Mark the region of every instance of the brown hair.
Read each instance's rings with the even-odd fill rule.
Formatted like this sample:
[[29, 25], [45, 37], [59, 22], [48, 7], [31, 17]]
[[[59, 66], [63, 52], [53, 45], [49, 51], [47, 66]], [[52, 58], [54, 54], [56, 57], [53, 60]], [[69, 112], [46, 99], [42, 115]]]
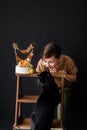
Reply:
[[54, 58], [59, 58], [61, 53], [61, 49], [59, 45], [51, 42], [51, 43], [46, 44], [42, 50], [41, 53], [42, 58], [48, 58], [52, 56], [56, 57]]

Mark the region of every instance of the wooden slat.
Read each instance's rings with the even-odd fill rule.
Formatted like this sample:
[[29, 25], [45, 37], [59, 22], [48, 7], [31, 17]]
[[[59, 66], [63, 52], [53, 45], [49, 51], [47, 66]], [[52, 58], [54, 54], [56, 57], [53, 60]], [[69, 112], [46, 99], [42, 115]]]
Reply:
[[31, 95], [31, 96], [24, 95], [25, 96], [21, 96], [23, 97], [16, 100], [19, 102], [24, 103], [36, 103], [39, 96], [35, 96]]

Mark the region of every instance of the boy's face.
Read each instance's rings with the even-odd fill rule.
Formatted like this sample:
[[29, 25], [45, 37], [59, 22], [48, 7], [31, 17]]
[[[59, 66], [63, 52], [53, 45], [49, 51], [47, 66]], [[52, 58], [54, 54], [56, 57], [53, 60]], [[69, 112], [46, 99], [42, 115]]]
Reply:
[[43, 59], [43, 63], [48, 69], [49, 67], [49, 71], [50, 70], [54, 69], [57, 64], [58, 66], [59, 59], [54, 57], [55, 56], [50, 56], [52, 57], [46, 58]]

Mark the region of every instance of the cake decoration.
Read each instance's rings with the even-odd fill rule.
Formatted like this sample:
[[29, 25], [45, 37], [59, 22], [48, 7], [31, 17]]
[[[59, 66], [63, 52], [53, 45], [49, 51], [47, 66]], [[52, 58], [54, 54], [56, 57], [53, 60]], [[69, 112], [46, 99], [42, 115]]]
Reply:
[[[32, 63], [31, 65], [31, 61], [33, 56], [34, 55], [33, 50], [35, 47], [35, 42], [31, 43], [30, 44], [27, 49], [21, 49], [19, 48], [17, 43], [14, 42], [12, 45], [14, 50], [16, 62], [15, 73], [27, 74], [31, 74], [34, 73], [34, 67]], [[25, 58], [21, 58], [19, 55], [18, 57], [18, 53], [19, 51], [22, 55], [27, 54], [27, 57]]]

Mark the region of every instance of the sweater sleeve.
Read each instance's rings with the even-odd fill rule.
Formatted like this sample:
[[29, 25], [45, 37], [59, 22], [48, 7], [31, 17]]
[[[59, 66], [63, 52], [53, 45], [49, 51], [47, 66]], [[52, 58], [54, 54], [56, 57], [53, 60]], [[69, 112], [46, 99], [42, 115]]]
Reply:
[[37, 64], [36, 68], [36, 72], [40, 73], [41, 72], [45, 71], [46, 70], [44, 64], [43, 66], [43, 62], [42, 59], [40, 59]]

